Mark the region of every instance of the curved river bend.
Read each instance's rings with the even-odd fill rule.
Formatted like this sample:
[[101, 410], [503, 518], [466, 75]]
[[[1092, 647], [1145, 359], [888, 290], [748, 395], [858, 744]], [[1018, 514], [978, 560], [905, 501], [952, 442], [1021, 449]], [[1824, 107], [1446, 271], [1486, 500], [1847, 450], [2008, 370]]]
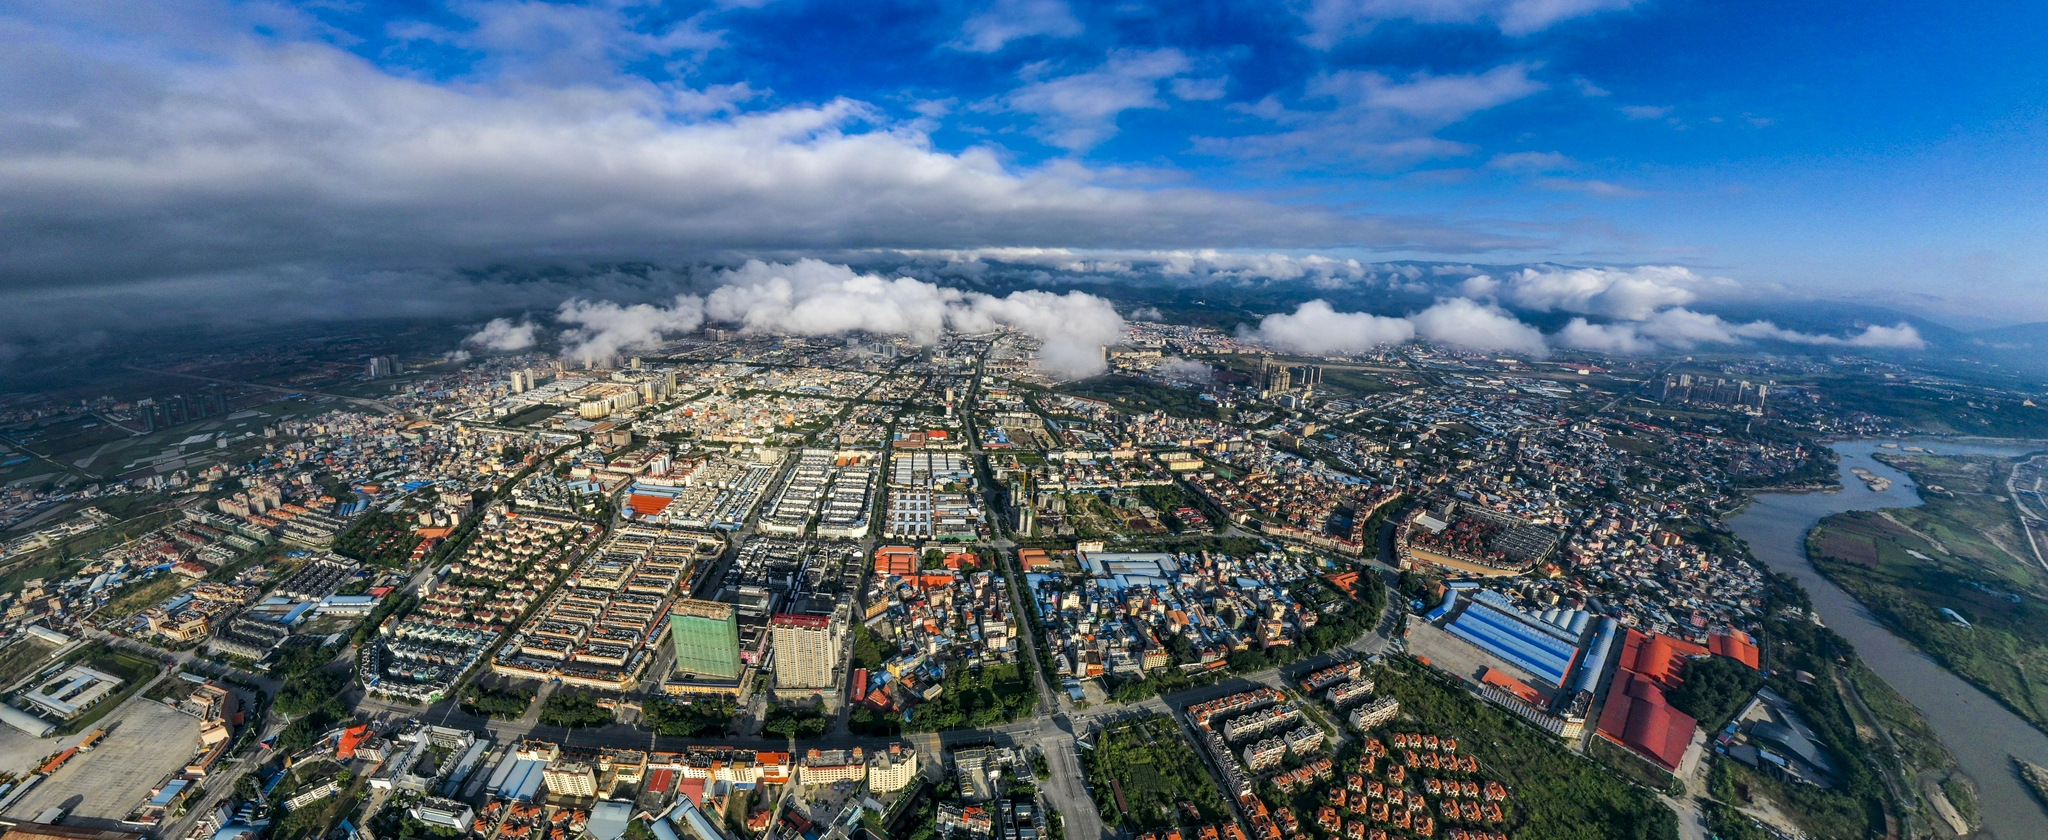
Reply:
[[[1859, 602], [1819, 574], [1805, 556], [1806, 535], [1822, 517], [1841, 512], [1918, 506], [1922, 502], [1908, 476], [1871, 458], [1879, 449], [1877, 441], [1839, 442], [1841, 492], [1757, 495], [1749, 508], [1726, 522], [1749, 546], [1756, 558], [1773, 570], [1796, 578], [1807, 590], [1823, 622], [1854, 645], [1870, 668], [1920, 710], [1977, 786], [1986, 835], [2011, 840], [2048, 839], [2048, 815], [2017, 778], [2008, 754], [2048, 766], [2048, 736], [1884, 628]], [[1934, 441], [1900, 441], [1901, 446], [1918, 445], [1943, 454], [2020, 455], [2043, 447]], [[1887, 492], [1874, 493], [1848, 470], [1859, 466], [1894, 482]]]

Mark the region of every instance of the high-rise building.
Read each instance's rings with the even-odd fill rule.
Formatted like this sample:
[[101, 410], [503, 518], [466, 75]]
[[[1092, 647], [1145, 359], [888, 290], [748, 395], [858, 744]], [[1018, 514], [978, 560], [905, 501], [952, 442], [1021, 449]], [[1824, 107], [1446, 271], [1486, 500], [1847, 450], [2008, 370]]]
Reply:
[[532, 374], [525, 370], [516, 370], [510, 374], [510, 389], [512, 394], [522, 394], [533, 387]]
[[559, 797], [587, 798], [597, 794], [595, 770], [588, 764], [576, 761], [556, 761], [543, 769], [543, 779], [550, 794]]
[[681, 599], [671, 609], [669, 615], [670, 632], [675, 652], [674, 675], [698, 681], [733, 681], [741, 676], [742, 668], [736, 611], [732, 604], [692, 599]]
[[775, 615], [771, 621], [776, 688], [803, 688], [829, 690], [835, 685], [834, 674], [840, 656], [848, 613], [843, 605], [830, 616], [784, 613]]

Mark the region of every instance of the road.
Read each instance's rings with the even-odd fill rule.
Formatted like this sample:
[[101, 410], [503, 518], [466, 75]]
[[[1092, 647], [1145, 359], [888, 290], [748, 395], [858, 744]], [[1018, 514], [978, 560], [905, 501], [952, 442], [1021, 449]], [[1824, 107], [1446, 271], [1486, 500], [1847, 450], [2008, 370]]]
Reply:
[[[2019, 519], [2019, 529], [2024, 537], [2037, 564], [2048, 571], [2048, 557], [2035, 534], [2036, 524], [2042, 519], [2023, 501], [2022, 492], [2040, 493], [2043, 489], [2043, 471], [2048, 469], [2048, 456], [2036, 455], [2015, 466], [2009, 474], [2006, 482], [2007, 496], [2011, 500]], [[2022, 473], [2027, 473], [2029, 485], [2023, 488], [2017, 484]]]

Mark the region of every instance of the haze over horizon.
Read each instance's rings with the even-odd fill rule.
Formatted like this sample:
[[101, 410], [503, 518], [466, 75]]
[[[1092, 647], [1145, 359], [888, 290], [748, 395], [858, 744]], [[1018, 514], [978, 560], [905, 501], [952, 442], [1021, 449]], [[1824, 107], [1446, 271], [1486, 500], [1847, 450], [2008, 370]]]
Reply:
[[[1419, 334], [1473, 336], [1484, 347], [1642, 352], [1757, 341], [1892, 348], [1920, 346], [1910, 326], [1871, 322], [1823, 334], [1702, 314], [1713, 301], [1856, 300], [1965, 329], [2048, 320], [2042, 255], [2044, 11], [2010, 4], [1870, 5], [1851, 21], [1817, 10], [1665, 0], [1341, 0], [1185, 9], [1025, 0], [967, 4], [524, 2], [285, 4], [193, 0], [155, 4], [20, 2], [0, 15], [12, 44], [0, 82], [1, 323], [33, 345], [66, 347], [64, 331], [232, 321], [569, 311], [573, 301], [652, 302], [713, 294], [754, 260], [789, 275], [814, 258], [861, 278], [879, 258], [935, 266], [917, 282], [973, 277], [987, 261], [1093, 279], [1280, 281], [1350, 289], [1399, 284], [1397, 261], [1439, 262], [1440, 300], [1398, 312], [1292, 311], [1273, 330], [1313, 323], [1367, 344]], [[1509, 310], [1581, 319], [1547, 328], [1498, 322]], [[727, 295], [726, 317], [766, 318]], [[619, 264], [656, 266], [620, 282]]]

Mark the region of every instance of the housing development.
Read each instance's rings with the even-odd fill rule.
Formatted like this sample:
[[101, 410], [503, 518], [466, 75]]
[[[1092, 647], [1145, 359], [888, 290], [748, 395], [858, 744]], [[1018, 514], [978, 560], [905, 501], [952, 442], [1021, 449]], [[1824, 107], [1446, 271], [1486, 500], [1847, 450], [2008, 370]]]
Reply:
[[126, 445], [102, 481], [47, 491], [45, 518], [9, 533], [0, 654], [0, 819], [24, 826], [202, 840], [463, 836], [542, 840], [805, 838], [1527, 838], [1685, 835], [1702, 826], [1817, 837], [1814, 802], [1868, 802], [1886, 819], [1914, 819], [1936, 794], [1857, 787], [1902, 771], [1836, 728], [1866, 685], [1801, 651], [1819, 631], [1802, 592], [1758, 562], [1723, 522], [1756, 487], [1826, 484], [1832, 452], [1813, 435], [1831, 420], [1789, 385], [1729, 384], [1705, 364], [1675, 375], [1644, 361], [1538, 362], [1415, 344], [1344, 357], [1286, 357], [1218, 331], [1137, 321], [1103, 355], [1110, 374], [1076, 381], [1045, 374], [1037, 340], [1017, 330], [851, 340], [703, 330], [629, 356], [576, 364], [530, 352], [451, 361], [400, 356], [283, 379], [294, 389], [221, 385], [212, 410], [167, 414], [131, 403], [16, 422], [10, 439], [53, 440], [113, 422]]

